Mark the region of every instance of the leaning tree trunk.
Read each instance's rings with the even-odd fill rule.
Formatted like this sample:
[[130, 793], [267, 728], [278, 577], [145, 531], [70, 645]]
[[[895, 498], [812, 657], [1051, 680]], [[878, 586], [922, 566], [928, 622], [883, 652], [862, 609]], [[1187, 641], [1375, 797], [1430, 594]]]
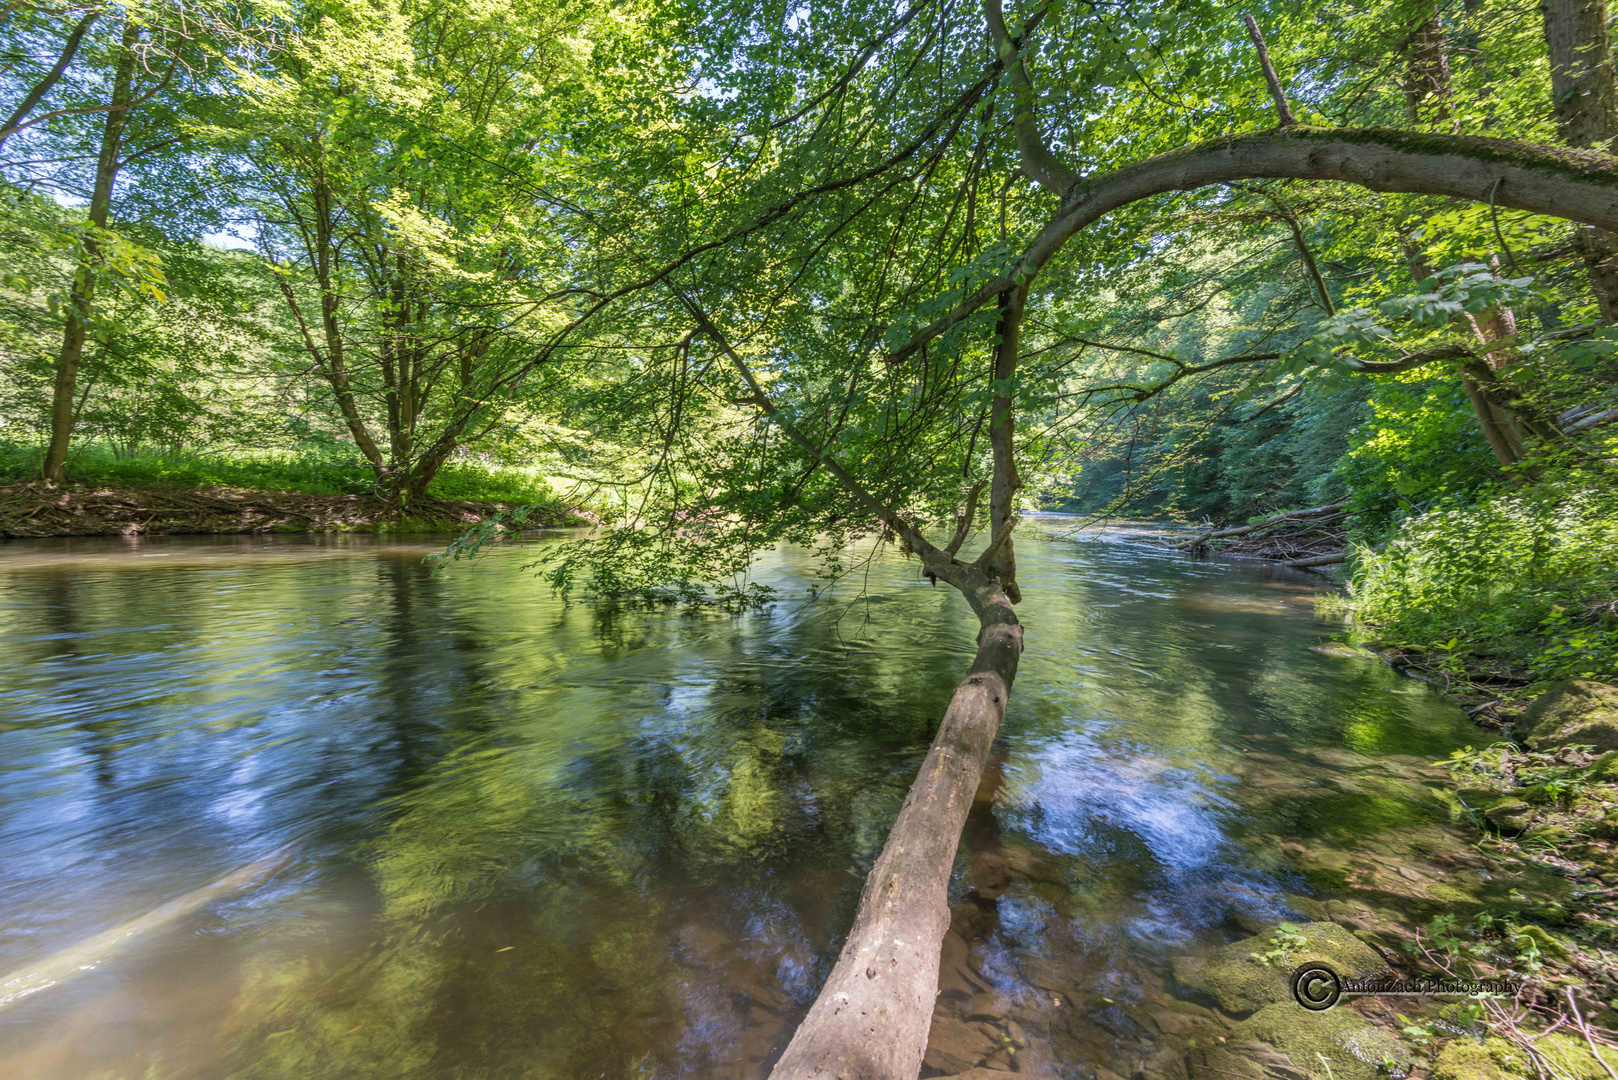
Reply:
[[[1553, 110], [1562, 139], [1570, 146], [1611, 152], [1613, 140], [1618, 134], [1618, 83], [1615, 79], [1605, 0], [1542, 0], [1541, 9], [1550, 64]], [[1586, 226], [1578, 230], [1579, 245], [1604, 322], [1618, 322], [1618, 233]]]
[[63, 481], [76, 415], [76, 391], [78, 376], [92, 317], [101, 244], [97, 233], [107, 227], [114, 184], [120, 166], [119, 157], [134, 76], [135, 58], [134, 47], [140, 28], [132, 21], [125, 24], [110, 103], [103, 128], [88, 215], [93, 231], [85, 240], [84, 253], [76, 267], [66, 311], [66, 323], [56, 365], [52, 400], [51, 437], [42, 468], [43, 477], [54, 484]]
[[[1011, 602], [991, 568], [1015, 523], [1008, 506], [1015, 487], [1010, 447], [995, 456], [994, 492], [1004, 492], [1004, 505], [991, 504], [991, 521], [1006, 520], [975, 563], [965, 564], [954, 558], [972, 525], [970, 506], [950, 544], [940, 550], [903, 516], [881, 501], [777, 409], [750, 369], [700, 307], [674, 289], [705, 335], [729, 358], [752, 392], [748, 400], [921, 558], [924, 574], [958, 588], [979, 619], [978, 647], [970, 672], [956, 688], [929, 751], [866, 881], [855, 918], [835, 966], [771, 1074], [772, 1080], [913, 1080], [920, 1070], [935, 1005], [942, 944], [949, 927], [948, 886], [962, 830], [1007, 704], [1022, 649], [1023, 633]], [[1023, 309], [1015, 303], [1002, 311], [1002, 323], [1015, 331]]]
[[845, 1077], [912, 1080], [920, 1070], [935, 1006], [942, 944], [950, 923], [947, 890], [961, 833], [1008, 701], [1022, 647], [1022, 629], [1000, 584], [975, 568], [953, 564], [936, 550], [923, 557], [924, 567], [960, 589], [980, 619], [979, 646], [970, 672], [955, 690], [927, 756], [865, 884], [856, 916], [832, 973], [771, 1074], [772, 1080]]

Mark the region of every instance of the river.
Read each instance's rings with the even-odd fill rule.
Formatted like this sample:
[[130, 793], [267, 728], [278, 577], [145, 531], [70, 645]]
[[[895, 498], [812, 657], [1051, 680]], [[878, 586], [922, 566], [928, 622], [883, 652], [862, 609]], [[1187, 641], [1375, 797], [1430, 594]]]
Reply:
[[[0, 547], [0, 972], [24, 976], [0, 995], [0, 1075], [8, 1077], [761, 1077], [833, 960], [863, 880], [973, 646], [975, 622], [956, 594], [917, 579], [916, 563], [886, 555], [811, 603], [812, 564], [800, 551], [771, 554], [755, 575], [783, 597], [765, 614], [628, 608], [558, 597], [522, 568], [551, 537], [434, 574], [422, 561], [436, 543], [339, 536], [13, 542]], [[941, 1007], [1019, 1023], [1023, 1072], [1170, 1075], [1187, 1027], [1163, 1016], [1196, 996], [1173, 981], [1171, 964], [1327, 901], [1363, 907], [1369, 918], [1421, 920], [1456, 888], [1488, 889], [1430, 763], [1483, 734], [1431, 688], [1379, 665], [1311, 650], [1344, 630], [1312, 611], [1319, 584], [1295, 572], [1055, 537], [1018, 541], [1028, 652], [956, 865], [956, 921]]]

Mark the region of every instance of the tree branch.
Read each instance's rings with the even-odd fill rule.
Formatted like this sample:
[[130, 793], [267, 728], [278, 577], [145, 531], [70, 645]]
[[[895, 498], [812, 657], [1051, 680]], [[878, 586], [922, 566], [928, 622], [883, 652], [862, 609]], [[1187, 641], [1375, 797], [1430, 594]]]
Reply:
[[1290, 109], [1280, 82], [1272, 63], [1265, 40], [1252, 14], [1246, 14], [1244, 18], [1247, 29], [1257, 51], [1271, 95], [1275, 102], [1279, 118], [1279, 127], [1284, 128], [1293, 126], [1297, 122]]
[[1063, 197], [1080, 178], [1080, 174], [1063, 163], [1048, 149], [1039, 133], [1034, 111], [1036, 96], [1022, 49], [1022, 42], [1043, 14], [1043, 10], [1024, 27], [1022, 40], [1012, 39], [1005, 25], [1000, 0], [984, 0], [984, 14], [997, 58], [1010, 74], [1014, 93], [1014, 129], [1023, 172], [1051, 192]]
[[[1114, 210], [1159, 194], [1248, 179], [1293, 179], [1346, 182], [1374, 191], [1446, 195], [1486, 203], [1493, 191], [1500, 206], [1560, 217], [1618, 232], [1618, 162], [1604, 154], [1468, 136], [1404, 132], [1393, 129], [1332, 129], [1297, 126], [1212, 140], [1160, 155], [1115, 171], [1081, 180], [1068, 194], [1061, 209], [1026, 248], [1011, 272], [1027, 280], [1055, 256], [1072, 236]], [[1010, 275], [989, 279], [888, 358], [896, 363], [963, 321], [1016, 283]]]

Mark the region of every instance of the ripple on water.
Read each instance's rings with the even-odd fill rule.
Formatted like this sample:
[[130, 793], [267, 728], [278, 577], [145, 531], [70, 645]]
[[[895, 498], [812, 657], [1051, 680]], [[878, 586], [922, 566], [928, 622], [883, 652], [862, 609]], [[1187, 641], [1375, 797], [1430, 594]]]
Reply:
[[[433, 547], [368, 540], [206, 539], [0, 548], [0, 972], [58, 953], [286, 846], [293, 862], [269, 879], [124, 940], [85, 973], [9, 1006], [0, 1033], [0, 1075], [50, 1077], [148, 1072], [176, 1077], [346, 1075], [763, 1075], [834, 960], [864, 879], [974, 643], [966, 605], [894, 556], [873, 563], [866, 600], [847, 590], [806, 605], [812, 570], [799, 552], [771, 555], [757, 574], [788, 598], [771, 615], [738, 617], [561, 600], [518, 569], [534, 552], [511, 551], [434, 576], [418, 560]], [[1428, 850], [1445, 852], [1443, 806], [1416, 795], [1423, 766], [1473, 736], [1459, 711], [1379, 668], [1309, 652], [1324, 636], [1298, 578], [1119, 545], [1030, 540], [1020, 546], [1029, 647], [992, 765], [962, 841], [938, 1019], [1026, 1037], [1023, 1062], [1067, 1075], [1130, 1071], [1181, 1052], [1190, 1021], [1158, 1015], [1169, 1004], [1207, 1025], [1168, 974], [1173, 956], [1227, 941], [1288, 912], [1300, 893], [1355, 897], [1351, 866], [1376, 858], [1379, 905], [1393, 893], [1398, 836], [1419, 828]]]

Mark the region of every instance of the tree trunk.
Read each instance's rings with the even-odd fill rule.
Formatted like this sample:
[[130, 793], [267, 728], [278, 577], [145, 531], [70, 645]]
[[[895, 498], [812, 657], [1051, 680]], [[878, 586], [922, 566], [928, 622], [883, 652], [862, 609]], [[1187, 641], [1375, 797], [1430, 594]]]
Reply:
[[1439, 124], [1449, 119], [1448, 100], [1450, 89], [1450, 73], [1446, 41], [1439, 12], [1429, 4], [1429, 15], [1417, 28], [1412, 37], [1407, 60], [1403, 89], [1411, 121], [1421, 124]]
[[1517, 464], [1519, 456], [1496, 417], [1496, 411], [1475, 380], [1469, 376], [1462, 374], [1462, 385], [1473, 408], [1479, 427], [1502, 467], [1509, 468]]
[[51, 437], [42, 468], [43, 478], [52, 483], [62, 483], [74, 425], [76, 384], [93, 313], [97, 268], [102, 249], [97, 233], [107, 227], [114, 184], [118, 173], [122, 134], [126, 123], [136, 60], [133, 48], [141, 31], [131, 20], [125, 24], [109, 108], [104, 123], [87, 218], [94, 231], [86, 239], [83, 255], [76, 268], [67, 307], [63, 341], [57, 360], [53, 387]]
[[[1002, 588], [984, 574], [958, 566], [961, 590], [980, 618], [979, 646], [969, 675], [956, 689], [925, 760], [880, 855], [867, 878], [857, 914], [833, 972], [771, 1074], [772, 1080], [843, 1077], [913, 1080], [920, 1069], [935, 1006], [941, 947], [950, 922], [947, 891], [959, 840], [1010, 693], [1022, 646], [1022, 629]], [[942, 559], [923, 558], [929, 570], [944, 570]]]
[[[931, 543], [901, 515], [882, 502], [777, 410], [746, 364], [698, 305], [675, 290], [701, 329], [732, 362], [752, 391], [751, 403], [871, 512], [897, 533], [922, 561], [924, 573], [958, 589], [979, 619], [978, 648], [969, 674], [956, 688], [927, 755], [866, 882], [853, 925], [831, 974], [771, 1074], [771, 1080], [914, 1080], [921, 1067], [935, 1004], [942, 943], [949, 927], [947, 890], [960, 837], [1009, 696], [1022, 649], [1023, 632], [1007, 594], [985, 569], [996, 553], [994, 536], [978, 562], [967, 566]], [[996, 456], [996, 483], [1014, 492], [1010, 453]], [[1013, 307], [1012, 322], [1020, 318], [1020, 304]]]
[[1015, 462], [1014, 445], [1013, 381], [1016, 374], [1021, 323], [1028, 291], [1025, 285], [1008, 290], [1002, 297], [1000, 316], [997, 324], [993, 376], [997, 388], [992, 398], [990, 436], [994, 464], [990, 507], [991, 537], [1001, 537], [999, 545], [989, 565], [989, 573], [999, 581], [1010, 603], [1020, 603], [1021, 595], [1016, 579], [1016, 566], [1011, 531], [1015, 509], [1015, 497], [1022, 484]]
[[[323, 356], [311, 347], [333, 392], [345, 421], [357, 446], [382, 483], [391, 479], [391, 472], [358, 410], [346, 366], [346, 346], [340, 323], [340, 295], [336, 279], [337, 267], [333, 203], [335, 197], [323, 179], [314, 190], [315, 234], [314, 268], [320, 295], [321, 324], [325, 347]], [[290, 291], [284, 287], [284, 291], [292, 303]]]
[[[1569, 146], [1611, 152], [1614, 137], [1618, 135], [1618, 84], [1615, 79], [1605, 0], [1542, 0], [1541, 9], [1550, 64], [1553, 111], [1562, 138]], [[1618, 322], [1618, 235], [1604, 229], [1580, 228], [1577, 239], [1604, 322]]]
[[1024, 639], [1012, 605], [1019, 601], [1011, 543], [1015, 494], [1021, 485], [1014, 459], [1013, 385], [1026, 287], [1017, 285], [1002, 297], [995, 349], [991, 437], [995, 466], [991, 483], [990, 544], [977, 564], [965, 567], [915, 534], [905, 537], [929, 574], [958, 588], [979, 618], [978, 649], [969, 675], [957, 688], [909, 794], [867, 879], [853, 926], [832, 972], [771, 1075], [771, 1080], [826, 1078], [913, 1080], [921, 1068], [936, 1000], [941, 948], [950, 923], [947, 890], [959, 841], [1010, 694]]

